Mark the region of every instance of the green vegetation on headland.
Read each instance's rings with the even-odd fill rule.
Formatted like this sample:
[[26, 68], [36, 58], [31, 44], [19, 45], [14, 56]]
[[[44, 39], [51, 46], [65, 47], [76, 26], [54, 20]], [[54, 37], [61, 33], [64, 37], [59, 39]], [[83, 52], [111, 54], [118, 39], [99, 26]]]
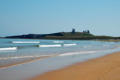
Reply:
[[73, 29], [72, 32], [61, 32], [49, 34], [32, 34], [22, 35], [10, 36], [4, 37], [7, 38], [13, 38], [18, 39], [16, 38], [25, 39], [51, 39], [66, 40], [111, 40], [111, 41], [115, 40], [119, 41], [120, 39], [120, 37], [105, 36], [98, 36], [91, 34], [89, 30], [88, 30], [81, 32], [75, 32], [75, 29]]

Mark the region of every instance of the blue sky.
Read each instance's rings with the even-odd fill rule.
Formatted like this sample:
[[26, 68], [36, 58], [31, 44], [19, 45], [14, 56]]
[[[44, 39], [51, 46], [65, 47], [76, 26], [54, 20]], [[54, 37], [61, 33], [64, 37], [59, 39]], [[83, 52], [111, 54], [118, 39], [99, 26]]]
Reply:
[[14, 35], [25, 34], [33, 33], [37, 34], [46, 33], [50, 33], [64, 31], [71, 31], [72, 28], [74, 28], [78, 31], [83, 31], [81, 30], [89, 29], [93, 34], [100, 35], [119, 36], [120, 36], [120, 0], [0, 0], [0, 36]]

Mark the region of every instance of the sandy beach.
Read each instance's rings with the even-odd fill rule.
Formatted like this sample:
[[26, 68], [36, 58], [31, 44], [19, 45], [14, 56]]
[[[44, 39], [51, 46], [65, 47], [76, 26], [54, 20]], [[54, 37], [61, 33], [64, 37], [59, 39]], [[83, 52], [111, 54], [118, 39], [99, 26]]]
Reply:
[[86, 61], [87, 62], [78, 63], [65, 68], [49, 72], [45, 73], [41, 75], [38, 75], [34, 77], [31, 79], [29, 80], [120, 80], [120, 52], [115, 53], [111, 54], [110, 54], [102, 57]]

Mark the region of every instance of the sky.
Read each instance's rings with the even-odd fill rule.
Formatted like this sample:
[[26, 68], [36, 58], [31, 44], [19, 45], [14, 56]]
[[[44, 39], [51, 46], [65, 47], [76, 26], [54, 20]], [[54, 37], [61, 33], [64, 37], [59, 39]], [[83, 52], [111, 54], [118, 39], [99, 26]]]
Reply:
[[23, 34], [41, 34], [59, 32], [68, 32], [72, 30], [72, 28], [75, 28], [76, 30], [77, 31], [90, 30], [91, 33], [97, 35], [119, 36], [120, 36], [120, 0], [0, 0], [0, 36], [20, 35]]

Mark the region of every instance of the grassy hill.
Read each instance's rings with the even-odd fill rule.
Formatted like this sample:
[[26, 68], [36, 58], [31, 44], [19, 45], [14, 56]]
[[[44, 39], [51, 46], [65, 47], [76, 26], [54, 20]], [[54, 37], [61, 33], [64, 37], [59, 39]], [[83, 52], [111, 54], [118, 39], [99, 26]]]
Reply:
[[86, 37], [94, 36], [94, 35], [87, 33], [75, 32], [76, 33], [66, 32], [62, 32], [62, 33], [65, 37], [69, 37], [67, 36], [72, 37], [81, 37], [79, 36], [83, 37], [87, 36]]
[[85, 38], [83, 39], [90, 37], [94, 37], [94, 35], [87, 33], [77, 32], [73, 33], [69, 32], [62, 32], [58, 33], [62, 35], [61, 36], [55, 35], [54, 36], [55, 32], [54, 34], [45, 36], [44, 38], [49, 39], [80, 39]]

